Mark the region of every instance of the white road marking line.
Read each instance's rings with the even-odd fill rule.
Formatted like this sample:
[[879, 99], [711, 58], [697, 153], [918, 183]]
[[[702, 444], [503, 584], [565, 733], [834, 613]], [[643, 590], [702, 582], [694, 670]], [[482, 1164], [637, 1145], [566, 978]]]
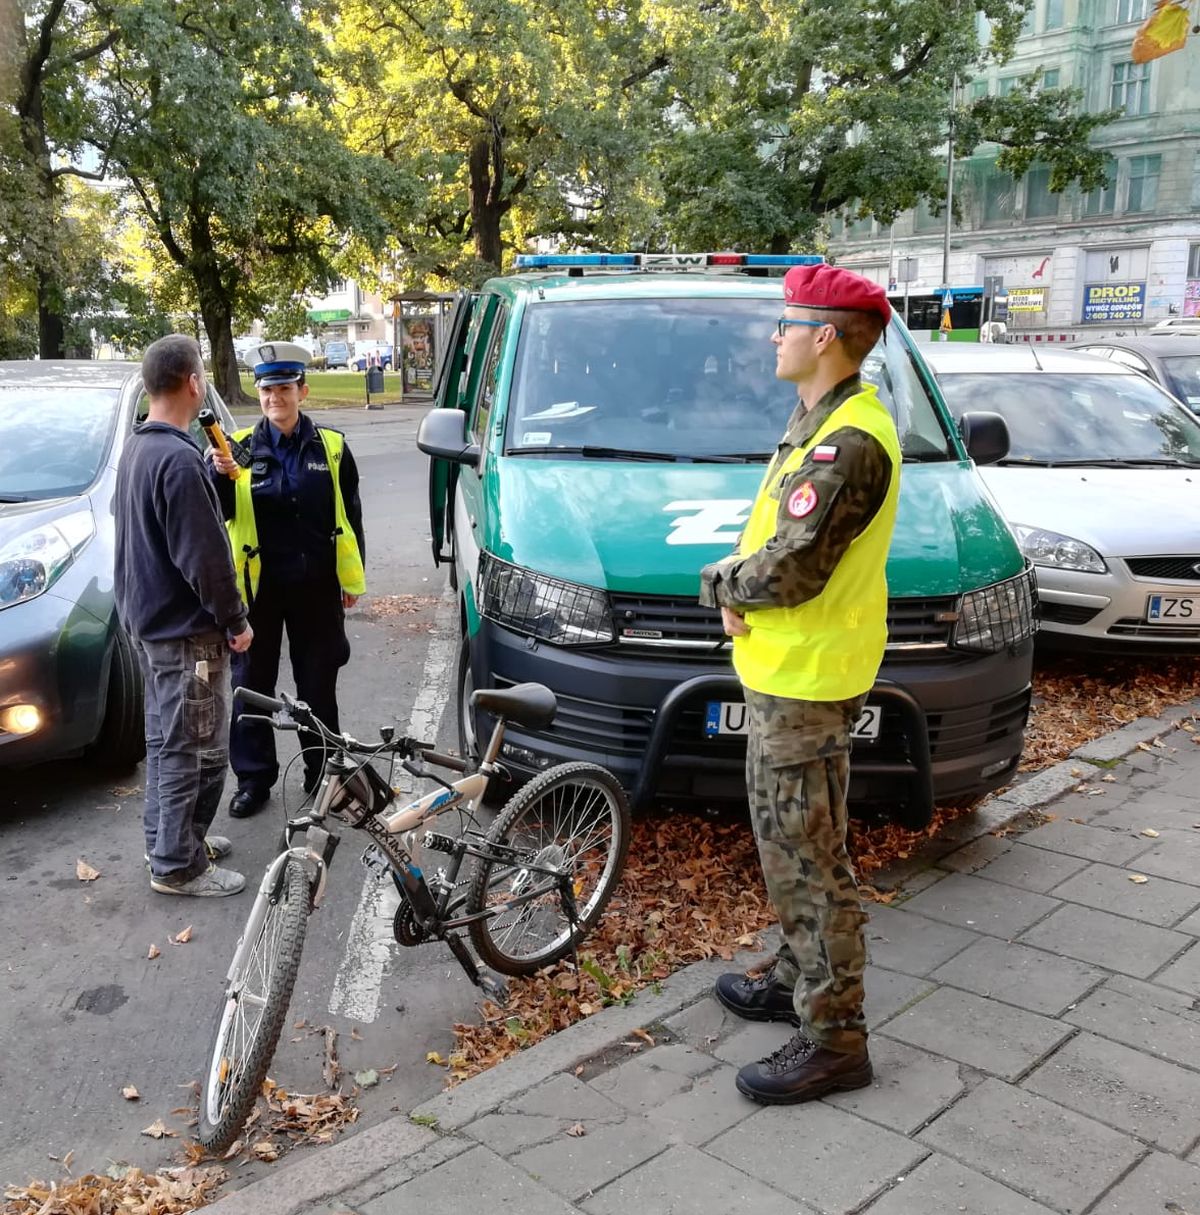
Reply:
[[[364, 878], [362, 891], [349, 931], [344, 955], [333, 984], [328, 1011], [367, 1024], [377, 1018], [383, 976], [395, 942], [392, 927], [399, 899], [393, 883], [368, 873]], [[450, 701], [458, 627], [456, 597], [448, 589], [436, 612], [420, 685], [413, 705], [406, 735], [435, 742], [443, 711]], [[404, 792], [412, 792], [413, 779], [402, 770], [396, 786]]]

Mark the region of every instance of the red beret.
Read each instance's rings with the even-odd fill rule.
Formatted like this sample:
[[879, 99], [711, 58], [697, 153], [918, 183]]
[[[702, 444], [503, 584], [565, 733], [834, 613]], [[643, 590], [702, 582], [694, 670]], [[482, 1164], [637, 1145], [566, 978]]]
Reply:
[[788, 270], [784, 279], [785, 304], [816, 309], [834, 309], [860, 311], [877, 313], [886, 325], [892, 314], [885, 290], [879, 285], [860, 275], [844, 269], [822, 264], [795, 266]]

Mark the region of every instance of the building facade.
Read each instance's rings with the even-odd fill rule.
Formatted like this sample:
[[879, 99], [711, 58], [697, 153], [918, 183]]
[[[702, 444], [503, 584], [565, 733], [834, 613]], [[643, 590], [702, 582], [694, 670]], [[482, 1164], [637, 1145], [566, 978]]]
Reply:
[[336, 284], [325, 296], [310, 298], [307, 315], [311, 330], [319, 336], [322, 346], [329, 341], [346, 341], [352, 345], [357, 341], [391, 341], [391, 308], [379, 295], [366, 292], [353, 280], [345, 280]]
[[[954, 188], [961, 215], [951, 230], [949, 286], [982, 286], [990, 276], [1000, 276], [1009, 300], [1008, 339], [1066, 339], [1093, 334], [1143, 331], [1167, 316], [1200, 316], [1200, 35], [1193, 35], [1183, 50], [1139, 66], [1129, 57], [1137, 27], [1153, 8], [1154, 0], [1035, 0], [1012, 60], [965, 84], [968, 99], [1030, 87], [1027, 78], [1040, 68], [1043, 86], [1081, 89], [1088, 111], [1121, 110], [1121, 116], [1092, 137], [1111, 156], [1110, 186], [1086, 194], [1073, 187], [1058, 195], [1049, 191], [1049, 169], [1037, 165], [1019, 181], [995, 167], [997, 148], [989, 144], [955, 167]], [[942, 285], [945, 219], [922, 207], [899, 217], [891, 227], [868, 220], [833, 225], [829, 252], [840, 263], [884, 283], [909, 277], [908, 292], [927, 293]]]

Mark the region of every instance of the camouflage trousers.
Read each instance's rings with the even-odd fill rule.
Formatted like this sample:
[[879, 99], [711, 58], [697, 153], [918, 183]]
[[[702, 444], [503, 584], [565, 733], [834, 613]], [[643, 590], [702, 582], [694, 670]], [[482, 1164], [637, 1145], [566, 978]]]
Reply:
[[745, 690], [749, 721], [747, 780], [750, 808], [767, 889], [780, 922], [783, 940], [776, 962], [776, 979], [794, 988], [795, 1009], [811, 1039], [828, 1049], [850, 1053], [862, 1048], [867, 1032], [863, 1011], [864, 929], [867, 917], [862, 909], [846, 845], [850, 731], [866, 698], [823, 703], [790, 700]]

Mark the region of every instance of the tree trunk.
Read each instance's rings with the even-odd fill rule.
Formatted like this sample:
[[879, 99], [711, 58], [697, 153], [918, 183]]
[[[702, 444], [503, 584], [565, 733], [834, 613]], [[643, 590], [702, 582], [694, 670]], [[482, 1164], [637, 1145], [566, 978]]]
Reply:
[[54, 179], [51, 175], [51, 158], [46, 132], [40, 78], [31, 83], [25, 115], [21, 123], [21, 140], [36, 175], [37, 193], [48, 232], [45, 240], [37, 251], [36, 282], [38, 317], [39, 354], [42, 359], [64, 359], [65, 322], [62, 285], [58, 272], [59, 253], [56, 236], [59, 220]]
[[476, 254], [479, 259], [500, 269], [502, 260], [501, 221], [509, 206], [500, 199], [503, 176], [503, 163], [497, 146], [486, 136], [480, 135], [472, 145], [469, 154], [469, 180], [468, 185], [472, 232], [474, 238]]
[[201, 316], [210, 345], [213, 383], [229, 408], [257, 405], [257, 400], [242, 391], [232, 335], [233, 301], [231, 290], [223, 277], [209, 226], [209, 216], [201, 210], [195, 210], [189, 220], [191, 254], [187, 267], [195, 283]]

